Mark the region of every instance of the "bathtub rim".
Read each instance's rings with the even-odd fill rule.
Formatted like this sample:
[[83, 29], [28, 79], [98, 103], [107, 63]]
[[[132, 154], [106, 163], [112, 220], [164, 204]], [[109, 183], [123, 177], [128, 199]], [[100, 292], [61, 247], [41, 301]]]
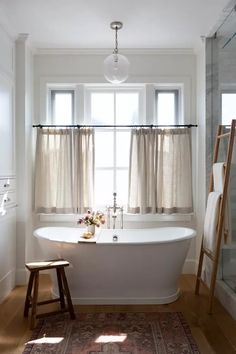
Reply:
[[[188, 227], [177, 227], [173, 226], [169, 227], [157, 227], [153, 228], [135, 229], [134, 228], [130, 229], [99, 229], [96, 233], [94, 239], [86, 240], [78, 236], [78, 241], [72, 240], [64, 240], [49, 238], [39, 233], [40, 230], [49, 229], [72, 229], [80, 232], [81, 236], [84, 229], [76, 227], [64, 226], [42, 226], [33, 230], [33, 236], [39, 239], [46, 240], [46, 241], [62, 243], [68, 244], [81, 245], [92, 244], [98, 246], [114, 245], [115, 246], [124, 245], [126, 246], [158, 244], [166, 244], [176, 242], [187, 241], [185, 240], [193, 239], [197, 234], [196, 230]], [[156, 229], [181, 229], [188, 230], [189, 234], [171, 239], [150, 241], [144, 240], [146, 241], [125, 242], [119, 241], [99, 242], [99, 238], [103, 230], [109, 230], [115, 234], [121, 232], [124, 230], [154, 230]]]

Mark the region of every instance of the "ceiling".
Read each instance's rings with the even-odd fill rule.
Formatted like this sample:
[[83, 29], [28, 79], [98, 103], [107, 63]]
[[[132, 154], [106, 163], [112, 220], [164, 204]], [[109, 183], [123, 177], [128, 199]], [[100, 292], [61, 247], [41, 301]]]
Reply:
[[228, 10], [229, 0], [127, 0], [0, 0], [0, 23], [8, 30], [15, 35], [22, 33], [28, 33], [32, 45], [37, 48], [114, 48], [114, 32], [110, 28], [110, 23], [115, 20], [123, 21], [123, 29], [118, 32], [119, 48], [193, 48], [198, 45], [201, 36], [207, 36]]

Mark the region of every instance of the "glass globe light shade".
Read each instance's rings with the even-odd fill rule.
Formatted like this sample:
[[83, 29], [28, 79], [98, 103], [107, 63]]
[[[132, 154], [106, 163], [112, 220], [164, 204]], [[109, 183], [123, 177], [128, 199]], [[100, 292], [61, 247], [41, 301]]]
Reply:
[[114, 84], [119, 84], [123, 82], [128, 79], [129, 66], [130, 64], [128, 60], [125, 56], [115, 53], [114, 53], [110, 55], [104, 60], [104, 75], [106, 79], [110, 82]]

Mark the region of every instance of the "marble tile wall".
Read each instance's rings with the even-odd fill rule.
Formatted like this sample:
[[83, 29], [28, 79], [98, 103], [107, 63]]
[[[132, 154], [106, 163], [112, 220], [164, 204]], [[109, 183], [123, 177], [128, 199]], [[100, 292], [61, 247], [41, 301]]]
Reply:
[[209, 182], [211, 170], [212, 168], [213, 154], [216, 134], [218, 125], [220, 124], [220, 103], [219, 80], [219, 66], [218, 43], [218, 39], [214, 37], [206, 38], [206, 184], [207, 182], [206, 190], [208, 195], [209, 187]]

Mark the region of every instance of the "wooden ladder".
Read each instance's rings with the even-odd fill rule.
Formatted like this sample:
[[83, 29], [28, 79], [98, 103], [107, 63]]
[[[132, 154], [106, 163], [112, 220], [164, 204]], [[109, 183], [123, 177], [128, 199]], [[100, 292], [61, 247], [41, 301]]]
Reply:
[[[213, 164], [217, 163], [218, 157], [219, 152], [220, 142], [223, 138], [228, 138], [228, 142], [226, 160], [224, 164], [224, 176], [223, 191], [220, 200], [218, 220], [215, 237], [216, 237], [216, 244], [214, 253], [204, 248], [204, 235], [203, 233], [202, 240], [199, 261], [196, 284], [195, 289], [195, 294], [199, 294], [199, 288], [202, 281], [202, 270], [204, 255], [208, 257], [212, 262], [212, 270], [210, 284], [209, 294], [208, 313], [211, 314], [212, 312], [215, 287], [220, 253], [222, 238], [224, 221], [226, 204], [227, 200], [227, 195], [230, 173], [231, 163], [234, 144], [235, 131], [236, 123], [236, 119], [232, 120], [230, 131], [224, 134], [224, 130], [225, 126], [219, 125], [216, 137], [214, 151], [213, 160]], [[213, 167], [210, 178], [209, 194], [214, 190]]]

